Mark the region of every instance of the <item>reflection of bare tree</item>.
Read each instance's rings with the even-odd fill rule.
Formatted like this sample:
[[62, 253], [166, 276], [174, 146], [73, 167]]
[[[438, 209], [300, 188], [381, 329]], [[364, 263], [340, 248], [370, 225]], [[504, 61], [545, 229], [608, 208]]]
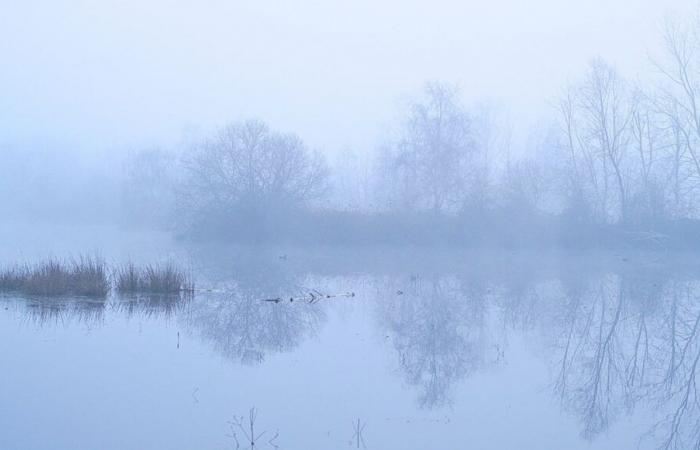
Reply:
[[607, 429], [610, 416], [621, 402], [615, 395], [624, 392], [625, 383], [624, 368], [621, 364], [622, 343], [619, 338], [620, 317], [624, 306], [624, 297], [615, 284], [615, 280], [606, 279], [602, 281], [592, 292], [588, 302], [575, 304], [578, 308], [570, 314], [560, 373], [556, 386], [565, 405], [581, 414], [584, 424], [583, 437], [590, 438]]
[[188, 326], [195, 330], [205, 340], [211, 342], [218, 351], [227, 358], [245, 363], [259, 363], [263, 361], [266, 353], [288, 351], [298, 346], [304, 337], [317, 331], [321, 322], [325, 321], [325, 310], [322, 304], [294, 303], [287, 302], [275, 303], [261, 300], [279, 297], [288, 298], [290, 293], [297, 294], [299, 289], [283, 280], [270, 279], [263, 275], [253, 279], [242, 280], [224, 294], [202, 294], [190, 307], [184, 317]]
[[395, 348], [399, 356], [399, 365], [408, 383], [422, 388], [418, 403], [423, 407], [436, 407], [450, 402], [450, 393], [453, 384], [475, 370], [483, 362], [483, 311], [480, 303], [475, 302], [461, 292], [459, 283], [455, 279], [441, 278], [426, 280], [413, 280], [404, 284], [410, 286], [400, 296], [392, 293], [396, 291], [390, 288], [390, 294], [380, 301], [381, 314], [388, 327]]
[[662, 282], [652, 274], [633, 276], [625, 274], [616, 276], [603, 276], [584, 285], [577, 283], [565, 287], [566, 298], [564, 311], [559, 318], [559, 336], [557, 344], [560, 356], [556, 380], [554, 386], [564, 406], [580, 415], [584, 425], [582, 435], [589, 440], [607, 429], [611, 421], [623, 410], [631, 410], [639, 400], [645, 397], [644, 388], [649, 381], [653, 367], [658, 361], [653, 341], [654, 319], [663, 295]]
[[700, 448], [700, 397], [696, 380], [700, 359], [700, 284], [695, 282], [669, 282], [651, 273], [602, 277], [587, 285], [565, 290], [567, 298], [566, 307], [560, 319], [558, 346], [560, 358], [558, 374], [554, 386], [564, 406], [580, 415], [583, 421], [582, 436], [592, 438], [606, 429], [619, 412], [632, 409], [641, 401], [646, 402], [660, 418], [649, 434], [662, 449]]
[[283, 259], [279, 249], [263, 246], [193, 246], [189, 250], [203, 285], [224, 293], [206, 292], [199, 293], [180, 317], [191, 330], [213, 345], [216, 350], [227, 358], [249, 364], [262, 362], [268, 353], [290, 351], [299, 345], [305, 337], [315, 334], [326, 317], [324, 304], [320, 303], [314, 305], [285, 302], [278, 303], [261, 301], [265, 299], [298, 297], [304, 295], [317, 286], [301, 286], [305, 273], [290, 261]]
[[658, 321], [660, 331], [654, 342], [660, 351], [654, 379], [649, 382], [648, 395], [656, 401], [657, 408], [664, 412], [654, 431], [663, 436], [660, 447], [665, 449], [700, 448], [700, 403], [697, 380], [698, 363], [700, 362], [700, 304], [698, 304], [700, 286], [697, 282], [673, 283], [669, 297], [669, 305], [665, 308], [668, 312], [662, 315]]

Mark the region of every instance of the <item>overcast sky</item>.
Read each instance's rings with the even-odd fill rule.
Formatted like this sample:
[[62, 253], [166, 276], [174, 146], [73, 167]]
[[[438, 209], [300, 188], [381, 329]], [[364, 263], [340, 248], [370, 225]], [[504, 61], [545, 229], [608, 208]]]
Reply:
[[660, 27], [666, 14], [695, 12], [694, 0], [591, 0], [572, 2], [563, 0], [397, 1], [363, 0], [341, 1], [132, 0], [66, 1], [0, 0], [0, 141], [55, 140], [86, 149], [134, 148], [161, 142], [167, 145], [232, 120], [253, 116], [266, 120], [275, 127], [296, 132], [314, 146], [334, 150], [346, 147], [362, 150], [372, 147], [396, 115], [402, 101], [425, 81], [437, 79], [459, 83], [466, 100], [487, 100], [507, 108], [515, 122], [540, 117], [565, 82], [580, 73], [590, 59], [600, 54], [629, 76], [648, 69], [647, 53], [657, 45]]

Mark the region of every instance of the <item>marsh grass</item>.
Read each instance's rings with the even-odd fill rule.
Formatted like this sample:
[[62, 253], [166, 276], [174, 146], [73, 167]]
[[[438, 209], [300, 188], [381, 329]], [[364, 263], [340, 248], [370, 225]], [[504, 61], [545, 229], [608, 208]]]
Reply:
[[49, 259], [33, 265], [18, 266], [0, 271], [0, 291], [11, 291], [34, 296], [62, 296], [69, 295], [95, 297], [105, 297], [109, 292], [111, 287], [106, 264], [101, 258], [94, 256], [82, 256], [77, 259], [69, 261], [57, 259]]
[[107, 297], [112, 287], [112, 277], [114, 281], [114, 286], [119, 294], [155, 294], [170, 295], [193, 294], [194, 286], [188, 273], [171, 261], [161, 264], [138, 266], [128, 263], [112, 271], [103, 260], [95, 256], [82, 256], [72, 260], [64, 260], [53, 258], [32, 265], [14, 266], [0, 271], [0, 292], [14, 292], [25, 295], [36, 296], [68, 296]]
[[19, 291], [21, 288], [26, 278], [26, 268], [20, 267], [13, 267], [0, 271], [0, 291]]
[[64, 262], [54, 259], [39, 263], [27, 269], [25, 278], [20, 289], [24, 293], [32, 295], [55, 295], [60, 296], [70, 294], [71, 276], [71, 271], [69, 266]]
[[72, 294], [87, 296], [97, 296], [102, 297], [107, 295], [112, 287], [108, 277], [108, 271], [106, 263], [101, 259], [97, 257], [80, 257], [78, 260], [73, 262], [70, 280], [70, 289]]
[[114, 276], [116, 284], [116, 290], [120, 293], [135, 293], [140, 291], [141, 277], [140, 270], [131, 262], [130, 262], [116, 269]]
[[186, 272], [171, 261], [162, 264], [148, 265], [141, 267], [137, 267], [132, 263], [128, 263], [116, 270], [115, 277], [117, 291], [121, 294], [137, 294], [141, 293], [154, 294], [170, 294], [191, 293], [194, 289], [194, 285], [190, 277]]

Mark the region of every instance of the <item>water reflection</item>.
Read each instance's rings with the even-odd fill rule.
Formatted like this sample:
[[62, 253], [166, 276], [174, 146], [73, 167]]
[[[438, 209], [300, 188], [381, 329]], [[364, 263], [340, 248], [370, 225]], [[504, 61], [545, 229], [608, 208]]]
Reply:
[[567, 289], [566, 306], [560, 313], [561, 319], [555, 342], [558, 368], [553, 387], [564, 408], [575, 412], [582, 420], [582, 436], [590, 440], [609, 428], [622, 413], [630, 413], [640, 406], [646, 406], [656, 418], [656, 424], [643, 438], [662, 448], [700, 448], [700, 402], [697, 396], [696, 377], [700, 355], [698, 336], [700, 325], [699, 282], [665, 279], [654, 272], [640, 272], [604, 276], [587, 284]]
[[418, 387], [420, 391], [418, 402], [422, 407], [431, 408], [451, 403], [451, 392], [454, 384], [480, 367], [484, 359], [484, 305], [481, 297], [464, 291], [463, 287], [455, 278], [422, 278], [414, 276], [404, 280], [398, 279], [389, 285], [387, 295], [377, 300], [382, 321], [387, 328], [398, 357], [398, 365], [407, 383]]
[[289, 351], [295, 348], [306, 338], [315, 334], [326, 318], [324, 304], [310, 305], [286, 300], [279, 303], [265, 301], [266, 299], [295, 297], [302, 296], [307, 292], [299, 278], [284, 270], [279, 270], [279, 265], [273, 268], [258, 265], [258, 270], [248, 272], [246, 277], [242, 277], [225, 285], [222, 292], [201, 293], [182, 318], [189, 329], [211, 345], [215, 350], [226, 358], [246, 364], [258, 364], [263, 362], [267, 354]]
[[380, 323], [387, 328], [401, 373], [407, 383], [419, 389], [418, 404], [432, 409], [451, 403], [453, 388], [492, 360], [486, 355], [495, 345], [499, 362], [503, 342], [494, 343], [501, 332], [536, 331], [552, 368], [552, 390], [564, 410], [575, 414], [580, 420], [582, 438], [593, 440], [606, 431], [623, 416], [644, 408], [654, 419], [654, 425], [640, 439], [653, 447], [668, 449], [700, 448], [700, 396], [697, 379], [700, 360], [700, 280], [673, 278], [654, 268], [643, 267], [611, 273], [563, 273], [555, 279], [522, 279], [496, 284], [483, 279], [449, 276], [421, 278], [397, 278], [390, 282], [377, 300]]
[[317, 306], [310, 308], [303, 304], [277, 303], [261, 301], [264, 297], [241, 289], [231, 293], [208, 296], [206, 301], [197, 303], [188, 312], [185, 320], [188, 326], [204, 340], [208, 342], [224, 357], [246, 364], [254, 364], [263, 362], [267, 353], [289, 351], [298, 346], [303, 339], [317, 331], [325, 316], [323, 309]]
[[136, 295], [120, 296], [110, 305], [112, 310], [129, 318], [139, 317], [140, 318], [169, 320], [176, 314], [185, 308], [192, 299], [192, 295], [184, 293], [180, 295], [166, 294], [140, 294]]
[[68, 326], [75, 323], [90, 326], [96, 326], [103, 323], [107, 306], [107, 301], [103, 300], [89, 300], [78, 298], [52, 299], [54, 298], [34, 298], [24, 300], [20, 302], [13, 302], [12, 305], [20, 314], [22, 319], [39, 327], [60, 325], [63, 326]]
[[[516, 335], [540, 349], [536, 354], [552, 367], [550, 380], [533, 380], [524, 372], [522, 382], [549, 386], [562, 409], [578, 419], [582, 438], [593, 441], [629, 414], [642, 411], [654, 421], [641, 439], [650, 446], [667, 449], [700, 448], [700, 396], [697, 378], [700, 360], [700, 278], [644, 267], [594, 271], [564, 268], [554, 275], [522, 272], [517, 276], [459, 273], [422, 275], [412, 274], [384, 276], [355, 275], [343, 278], [315, 277], [291, 268], [276, 256], [240, 272], [224, 264], [205, 274], [215, 289], [210, 292], [200, 292], [192, 299], [151, 296], [90, 301], [75, 299], [28, 299], [5, 302], [24, 320], [43, 326], [81, 324], [100, 325], [109, 314], [126, 317], [146, 317], [156, 320], [174, 320], [221, 355], [240, 364], [261, 364], [272, 354], [292, 351], [328, 326], [330, 311], [347, 313], [348, 308], [333, 309], [332, 305], [365, 303], [388, 346], [380, 349], [393, 364], [399, 378], [415, 391], [417, 405], [430, 410], [453, 404], [459, 389], [469, 377], [484, 368], [507, 364], [508, 335]], [[301, 296], [316, 288], [343, 291], [348, 287], [362, 285], [363, 297], [311, 304], [285, 301], [276, 304], [263, 299]]]
[[582, 292], [575, 292], [568, 302], [560, 336], [566, 336], [559, 342], [560, 368], [555, 384], [555, 389], [565, 407], [579, 413], [583, 423], [582, 436], [589, 439], [606, 430], [612, 417], [616, 415], [621, 407], [630, 401], [630, 387], [637, 375], [637, 368], [643, 370], [644, 361], [633, 360], [628, 368], [625, 363], [631, 341], [625, 338], [635, 326], [634, 320], [624, 320], [632, 306], [622, 286], [615, 277], [606, 277]]
[[39, 327], [68, 326], [75, 324], [85, 325], [92, 328], [104, 325], [107, 315], [111, 313], [129, 318], [147, 318], [157, 320], [168, 320], [184, 307], [190, 299], [186, 296], [149, 294], [150, 295], [116, 296], [105, 299], [90, 299], [82, 297], [56, 297], [17, 298], [5, 299], [4, 305], [7, 310], [11, 308], [18, 313], [22, 320]]
[[653, 318], [661, 331], [654, 336], [649, 346], [651, 351], [649, 376], [646, 381], [642, 395], [647, 394], [658, 405], [663, 408], [664, 413], [657, 424], [657, 429], [662, 438], [662, 448], [700, 448], [700, 401], [698, 397], [697, 375], [700, 358], [700, 284], [696, 281], [670, 282], [668, 295], [664, 297], [664, 310]]

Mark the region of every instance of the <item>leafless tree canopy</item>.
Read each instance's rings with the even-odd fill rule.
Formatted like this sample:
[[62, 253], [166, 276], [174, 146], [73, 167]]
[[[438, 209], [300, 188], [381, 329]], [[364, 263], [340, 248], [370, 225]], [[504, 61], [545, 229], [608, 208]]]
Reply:
[[446, 84], [432, 82], [425, 85], [422, 98], [410, 104], [400, 139], [383, 154], [383, 165], [396, 206], [439, 212], [454, 211], [463, 206], [483, 167], [479, 166], [480, 149], [474, 119], [460, 102], [456, 88]]
[[273, 131], [262, 121], [250, 120], [245, 122], [231, 124], [221, 129], [213, 136], [191, 151], [185, 158], [186, 181], [182, 193], [188, 207], [200, 212], [234, 210], [241, 207], [268, 207], [298, 205], [305, 205], [323, 196], [327, 190], [327, 166], [319, 152], [309, 150], [298, 136]]

